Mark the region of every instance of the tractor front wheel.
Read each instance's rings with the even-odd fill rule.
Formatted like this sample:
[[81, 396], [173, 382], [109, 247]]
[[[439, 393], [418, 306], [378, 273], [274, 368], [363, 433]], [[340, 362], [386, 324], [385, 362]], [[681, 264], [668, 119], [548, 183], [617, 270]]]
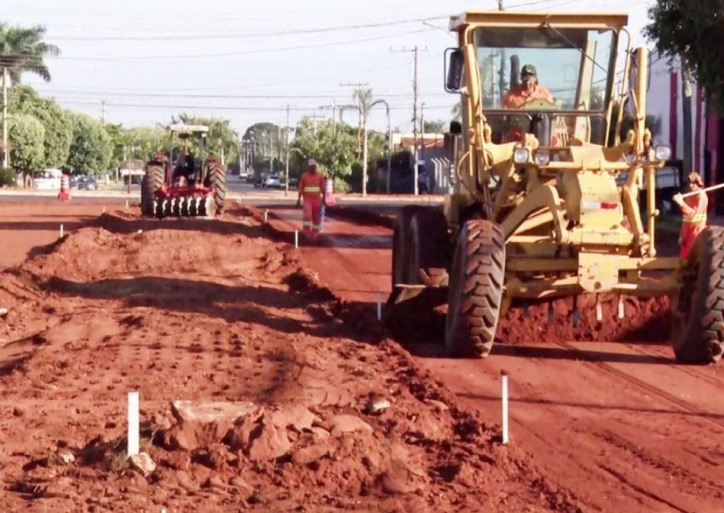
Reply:
[[449, 281], [448, 311], [446, 320], [445, 339], [446, 348], [452, 356], [484, 358], [488, 356], [492, 348], [496, 332], [503, 294], [505, 255], [505, 239], [501, 226], [486, 220], [469, 220], [463, 227], [459, 235]]
[[705, 364], [718, 362], [724, 353], [724, 230], [718, 227], [710, 227], [699, 234], [682, 270], [683, 283], [677, 300], [674, 315], [672, 345], [678, 362], [690, 364]]

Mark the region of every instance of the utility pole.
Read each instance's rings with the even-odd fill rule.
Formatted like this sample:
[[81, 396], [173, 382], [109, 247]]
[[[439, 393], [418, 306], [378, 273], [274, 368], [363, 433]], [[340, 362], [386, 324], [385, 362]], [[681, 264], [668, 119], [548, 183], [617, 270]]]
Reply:
[[8, 102], [7, 98], [8, 78], [7, 67], [2, 67], [2, 88], [3, 104], [2, 127], [3, 157], [3, 168], [7, 169], [9, 165], [8, 130], [7, 124], [8, 112], [7, 106]]
[[102, 123], [105, 127], [106, 123], [106, 106], [105, 108], [106, 103], [105, 100], [102, 100]]
[[498, 0], [498, 9], [499, 11], [503, 11], [504, 10], [503, 1], [504, 0]]
[[413, 148], [413, 164], [414, 186], [414, 195], [417, 196], [419, 194], [417, 181], [418, 177], [419, 144], [418, 137], [419, 130], [418, 119], [419, 83], [419, 76], [418, 69], [419, 53], [422, 51], [427, 51], [427, 49], [420, 49], [417, 45], [411, 49], [405, 49], [397, 50], [397, 52], [412, 52], [414, 55], [414, 69], [413, 90], [414, 94], [413, 107], [413, 137], [414, 141]]
[[289, 141], [290, 119], [290, 107], [287, 103], [286, 110], [286, 117], [285, 140], [286, 144], [285, 159], [285, 196], [287, 196], [289, 191]]
[[423, 102], [420, 107], [420, 115], [421, 137], [421, 143], [420, 160], [424, 162], [425, 158], [425, 139], [424, 116], [424, 109], [425, 103]]

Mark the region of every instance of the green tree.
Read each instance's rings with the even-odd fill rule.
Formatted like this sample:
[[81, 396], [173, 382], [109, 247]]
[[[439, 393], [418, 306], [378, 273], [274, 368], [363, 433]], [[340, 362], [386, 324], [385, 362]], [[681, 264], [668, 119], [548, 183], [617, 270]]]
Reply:
[[121, 136], [124, 145], [123, 152], [123, 159], [139, 159], [144, 161], [148, 161], [157, 153], [167, 153], [171, 142], [170, 135], [167, 131], [160, 127], [140, 126], [142, 127], [133, 127], [123, 131]]
[[[46, 29], [38, 25], [30, 28], [12, 27], [4, 23], [0, 23], [0, 82], [4, 90], [14, 83], [19, 83], [24, 72], [30, 72], [39, 76], [47, 82], [51, 78], [50, 73], [44, 61], [44, 57], [50, 55], [56, 55], [60, 53], [58, 47], [46, 43], [42, 40]], [[5, 71], [7, 69], [9, 80], [5, 80]], [[8, 106], [3, 106], [4, 110]], [[4, 138], [8, 134], [3, 134]]]
[[115, 166], [127, 158], [126, 129], [120, 124], [107, 124], [103, 126], [111, 141], [112, 147], [112, 152], [110, 162], [110, 166]]
[[[213, 155], [222, 159], [226, 163], [237, 161], [239, 157], [239, 138], [238, 133], [231, 128], [229, 120], [193, 116], [183, 113], [176, 118], [172, 118], [172, 123], [179, 123], [208, 126], [209, 130], [206, 143], [206, 156]], [[189, 139], [194, 154], [199, 155], [197, 142], [193, 139]], [[180, 148], [182, 145], [176, 140], [176, 146]]]
[[40, 97], [31, 87], [23, 85], [16, 85], [11, 88], [9, 99], [9, 107], [12, 111], [31, 115], [38, 119], [43, 125], [45, 130], [44, 149], [44, 167], [59, 167], [67, 161], [73, 133], [73, 123], [72, 116], [61, 108], [56, 102], [50, 99]]
[[43, 59], [47, 56], [57, 56], [61, 52], [57, 46], [46, 43], [42, 40], [46, 30], [43, 26], [36, 26], [28, 28], [12, 27], [4, 23], [0, 23], [0, 68], [7, 68], [12, 83], [19, 83], [23, 72], [30, 72], [39, 76], [46, 82], [50, 81], [51, 77], [49, 70]]
[[33, 116], [22, 114], [11, 117], [8, 122], [11, 166], [18, 174], [23, 173], [26, 186], [28, 186], [33, 171], [42, 168], [44, 163], [44, 144], [45, 131], [41, 122]]
[[[248, 127], [241, 138], [244, 141], [248, 141], [253, 143], [254, 153], [254, 167], [257, 171], [262, 170], [269, 170], [270, 163], [273, 162], [275, 171], [284, 167], [279, 164], [285, 161], [286, 143], [285, 132], [285, 128], [275, 124], [267, 122], [260, 122]], [[291, 154], [290, 158], [295, 162], [295, 156]]]
[[80, 114], [75, 114], [73, 136], [69, 154], [68, 163], [74, 173], [93, 174], [98, 174], [107, 169], [113, 152], [113, 142], [101, 123], [88, 116]]
[[315, 124], [311, 119], [305, 117], [297, 127], [295, 137], [290, 146], [300, 151], [290, 151], [290, 160], [295, 163], [295, 167], [304, 167], [304, 159], [313, 158], [317, 161], [322, 171], [328, 176], [336, 178], [350, 177], [352, 171], [351, 166], [356, 159], [355, 155], [357, 147], [357, 143], [354, 129], [348, 125], [341, 123], [334, 124], [330, 119]]
[[724, 61], [721, 57], [722, 41], [724, 41], [724, 0], [700, 0], [696, 2], [689, 0], [658, 0], [649, 10], [650, 24], [644, 28], [644, 33], [649, 39], [654, 41], [658, 50], [669, 57], [679, 56], [704, 88], [707, 98], [715, 102], [720, 112], [724, 113]]

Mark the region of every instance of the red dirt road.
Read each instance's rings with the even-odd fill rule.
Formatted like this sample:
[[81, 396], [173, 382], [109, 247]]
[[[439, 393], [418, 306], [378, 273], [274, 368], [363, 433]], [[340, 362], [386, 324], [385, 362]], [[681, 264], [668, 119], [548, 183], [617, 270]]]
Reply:
[[[544, 315], [533, 309], [527, 321], [515, 312], [506, 320], [512, 344], [497, 346], [488, 360], [450, 360], [438, 356], [444, 313], [439, 309], [417, 312], [417, 328], [405, 337], [412, 359], [386, 338], [375, 321], [377, 294], [385, 301], [390, 285], [390, 228], [328, 218], [322, 247], [290, 248], [301, 212], [290, 209], [271, 209], [273, 231], [234, 211], [220, 221], [139, 221], [122, 213], [105, 217], [101, 227], [81, 227], [97, 217], [103, 205], [76, 203], [56, 210], [52, 203], [0, 205], [0, 270], [0, 306], [11, 310], [0, 322], [0, 511], [185, 511], [407, 511], [722, 512], [724, 452], [724, 366], [690, 367], [675, 365], [669, 347], [655, 341], [663, 331], [656, 325], [646, 327], [641, 338], [624, 343], [570, 342], [562, 319], [550, 328]], [[222, 424], [203, 430], [179, 426], [169, 412], [169, 402], [176, 399], [250, 401], [263, 407], [250, 427], [245, 421], [221, 438]], [[141, 391], [144, 443], [159, 468], [146, 480], [123, 462], [125, 392], [133, 388]], [[511, 374], [511, 445], [505, 449], [498, 444], [500, 370]], [[374, 393], [389, 397], [394, 405], [381, 416], [365, 415], [359, 405]], [[339, 436], [340, 415], [360, 429]], [[61, 221], [71, 235], [60, 243], [53, 244]], [[58, 457], [75, 454], [75, 463], [62, 465]], [[342, 302], [320, 287], [325, 283]]]
[[73, 200], [68, 203], [49, 198], [39, 198], [31, 203], [14, 201], [12, 197], [5, 196], [0, 199], [0, 269], [21, 264], [30, 254], [33, 248], [51, 243], [59, 237], [60, 226], [62, 223], [65, 233], [69, 233], [94, 220], [106, 208], [110, 209], [113, 204], [118, 205], [120, 200], [110, 201], [103, 203]]
[[[554, 485], [570, 491], [584, 511], [629, 512], [724, 512], [724, 482], [721, 477], [724, 464], [724, 366], [690, 367], [675, 364], [670, 348], [664, 343], [641, 343], [572, 342], [563, 338], [552, 343], [535, 342], [535, 332], [528, 329], [529, 339], [510, 340], [514, 345], [498, 345], [488, 360], [452, 360], [433, 356], [440, 351], [429, 342], [439, 342], [445, 317], [438, 312], [417, 311], [417, 340], [412, 340], [411, 349], [420, 356], [417, 360], [448, 388], [491, 423], [499, 423], [500, 373], [503, 369], [511, 375], [512, 444], [529, 453], [530, 459]], [[318, 273], [341, 296], [352, 301], [366, 301], [369, 309], [377, 291], [389, 292], [390, 230], [382, 227], [364, 227], [342, 220], [327, 220], [326, 245], [332, 247], [306, 248], [302, 251], [306, 264]], [[299, 214], [281, 210], [273, 212], [281, 219], [274, 222], [278, 229], [288, 232], [299, 225]], [[642, 330], [642, 339], [661, 339], [660, 324], [668, 322], [664, 315]], [[545, 320], [530, 318], [529, 324], [544, 331]], [[514, 311], [515, 323], [527, 322]], [[604, 315], [615, 315], [611, 308]]]
[[[114, 211], [85, 226], [81, 222], [57, 241], [51, 226], [58, 222], [42, 203], [3, 205], [4, 216], [20, 219], [0, 227], [0, 238], [15, 245], [15, 253], [3, 255], [0, 293], [0, 343], [0, 511], [57, 512], [209, 512], [245, 510], [319, 512], [346, 511], [407, 512], [488, 511], [581, 512], [566, 489], [553, 488], [520, 448], [500, 446], [495, 428], [485, 425], [478, 413], [465, 407], [383, 332], [367, 305], [340, 301], [300, 264], [317, 250], [297, 251], [242, 211], [232, 210], [220, 220], [141, 220], [132, 212]], [[351, 297], [367, 298], [369, 283], [384, 284], [384, 273], [375, 274], [373, 261], [357, 281], [336, 281], [337, 267], [364, 268], [357, 257], [371, 250], [359, 246], [360, 234], [371, 230], [350, 226], [344, 255], [331, 252], [319, 273]], [[135, 470], [126, 457], [126, 393], [137, 389], [141, 399], [141, 450], [150, 457]], [[98, 205], [75, 203], [59, 215], [98, 217]], [[29, 231], [24, 218], [48, 217], [45, 245], [38, 247], [40, 231]], [[15, 266], [19, 254], [30, 256]]]

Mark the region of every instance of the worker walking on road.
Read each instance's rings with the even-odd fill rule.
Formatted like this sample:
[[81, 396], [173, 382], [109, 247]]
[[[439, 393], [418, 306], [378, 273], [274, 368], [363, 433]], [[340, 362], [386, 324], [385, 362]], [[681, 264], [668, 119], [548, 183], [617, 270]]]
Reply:
[[323, 205], [325, 205], [325, 176], [317, 170], [317, 164], [314, 159], [310, 159], [308, 163], [308, 169], [300, 178], [298, 187], [299, 193], [297, 203], [299, 207], [303, 198], [303, 234], [313, 240], [317, 240], [321, 227], [321, 210]]
[[[681, 259], [686, 259], [688, 256], [698, 235], [706, 228], [707, 220], [708, 198], [706, 192], [703, 191], [696, 194], [683, 198], [680, 193], [675, 194], [672, 199], [679, 207], [683, 215], [683, 220], [680, 232], [679, 243], [681, 247], [680, 254]], [[704, 188], [703, 180], [698, 172], [692, 171], [688, 176], [688, 187], [691, 192], [698, 191]]]

